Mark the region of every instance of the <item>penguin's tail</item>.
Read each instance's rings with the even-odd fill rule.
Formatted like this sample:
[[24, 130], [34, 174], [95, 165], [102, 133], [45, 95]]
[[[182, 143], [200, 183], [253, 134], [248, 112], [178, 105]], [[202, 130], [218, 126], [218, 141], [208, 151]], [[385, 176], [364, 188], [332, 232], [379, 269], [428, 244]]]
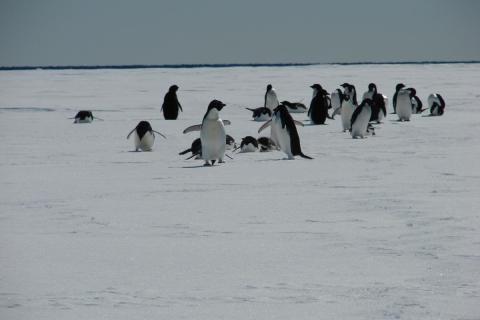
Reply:
[[313, 158], [306, 155], [301, 152], [300, 151], [299, 156], [301, 156], [302, 158], [309, 159], [313, 159]]
[[191, 147], [190, 149], [185, 150], [179, 153], [179, 155], [183, 155], [191, 151]]

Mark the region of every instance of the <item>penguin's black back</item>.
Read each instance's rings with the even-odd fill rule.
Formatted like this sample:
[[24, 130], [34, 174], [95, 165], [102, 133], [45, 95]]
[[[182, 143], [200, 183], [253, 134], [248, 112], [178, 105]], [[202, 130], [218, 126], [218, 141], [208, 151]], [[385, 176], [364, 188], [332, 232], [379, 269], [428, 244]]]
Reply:
[[247, 136], [243, 138], [242, 137], [242, 141], [240, 147], [242, 147], [249, 144], [253, 144], [257, 149], [258, 147], [258, 143], [257, 139], [251, 136]]
[[328, 115], [328, 111], [329, 105], [327, 97], [324, 92], [320, 91], [312, 98], [312, 100], [310, 106], [310, 115], [311, 119], [314, 124], [324, 124]]
[[140, 121], [136, 128], [137, 135], [138, 135], [140, 140], [142, 139], [144, 135], [148, 132], [152, 132], [153, 129], [148, 121]]
[[264, 114], [268, 114], [269, 117], [271, 117], [271, 110], [265, 107], [261, 107], [256, 109], [246, 108], [249, 110], [253, 112], [253, 118], [256, 118], [262, 116]]
[[81, 110], [76, 114], [75, 119], [84, 120], [88, 117], [91, 117], [93, 120], [93, 115], [91, 111], [83, 110]]
[[363, 109], [367, 103], [372, 107], [372, 103], [373, 104], [371, 99], [366, 99], [362, 101], [362, 102], [354, 111], [351, 118], [351, 124], [350, 129], [351, 129], [357, 118], [363, 110]]
[[282, 128], [286, 128], [287, 132], [289, 133], [290, 139], [290, 143], [292, 155], [299, 155], [305, 158], [312, 159], [309, 157], [304, 155], [301, 150], [299, 135], [292, 117], [284, 105], [279, 105], [274, 112], [279, 116], [281, 120]]
[[178, 116], [178, 112], [180, 107], [176, 93], [175, 89], [170, 88], [168, 92], [166, 93], [162, 107], [163, 114], [165, 119], [168, 120], [176, 120]]
[[372, 98], [371, 108], [372, 112], [371, 116], [370, 121], [378, 121], [379, 117], [379, 113], [382, 112], [384, 113], [384, 116], [386, 116], [386, 108], [384, 98], [383, 100], [383, 95], [378, 93], [375, 93]]

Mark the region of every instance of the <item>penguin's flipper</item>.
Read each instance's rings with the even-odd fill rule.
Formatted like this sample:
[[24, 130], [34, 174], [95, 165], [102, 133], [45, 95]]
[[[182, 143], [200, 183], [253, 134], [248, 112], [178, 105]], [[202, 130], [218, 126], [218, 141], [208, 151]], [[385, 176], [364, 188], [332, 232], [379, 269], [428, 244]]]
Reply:
[[227, 154], [225, 154], [225, 156], [233, 160], [233, 158]]
[[297, 120], [294, 120], [294, 122], [295, 124], [303, 127], [305, 125], [303, 123]]
[[135, 127], [127, 136], [127, 139], [129, 139], [131, 135], [136, 129]]
[[[183, 110], [181, 105], [178, 101], [178, 106], [181, 111], [182, 113], [183, 111]], [[163, 109], [163, 106], [162, 107]]]
[[226, 125], [231, 125], [231, 121], [229, 120], [222, 120], [223, 124]]
[[303, 158], [308, 159], [313, 159], [313, 158], [306, 155], [301, 152], [299, 154], [297, 154]]
[[158, 134], [164, 138], [167, 139], [166, 136], [159, 132], [154, 130], [151, 130], [154, 132]]
[[271, 119], [269, 120], [262, 125], [259, 129], [258, 132], [259, 133], [265, 129], [269, 126], [270, 126], [272, 121]]
[[246, 109], [253, 112], [256, 110], [254, 109], [252, 109], [247, 107], [244, 109]]
[[183, 155], [193, 150], [190, 148], [188, 149], [187, 149], [179, 153], [179, 155]]
[[188, 160], [198, 155], [199, 154], [192, 154], [191, 156], [185, 159], [186, 160]]
[[196, 125], [193, 125], [187, 128], [183, 131], [183, 135], [184, 134], [195, 131], [200, 131], [202, 127], [202, 125], [200, 124]]

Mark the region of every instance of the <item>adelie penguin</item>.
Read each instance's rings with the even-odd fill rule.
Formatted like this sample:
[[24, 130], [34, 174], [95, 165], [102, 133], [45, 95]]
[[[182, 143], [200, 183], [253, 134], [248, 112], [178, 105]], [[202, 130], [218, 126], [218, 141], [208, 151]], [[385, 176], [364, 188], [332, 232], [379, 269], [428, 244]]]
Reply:
[[396, 85], [395, 92], [392, 98], [393, 114], [397, 113], [396, 112], [397, 100], [398, 92], [406, 86], [403, 83], [399, 83]]
[[204, 116], [201, 124], [188, 127], [183, 132], [183, 134], [194, 131], [200, 131], [200, 136], [202, 148], [202, 158], [205, 162], [205, 166], [212, 166], [217, 161], [223, 164], [226, 147], [226, 134], [224, 125], [229, 125], [231, 121], [223, 120], [219, 117], [219, 113], [225, 105], [224, 103], [218, 100], [212, 100], [208, 106], [207, 110]]
[[444, 114], [446, 104], [443, 98], [440, 94], [436, 93], [438, 94], [430, 94], [428, 98], [428, 105], [430, 109], [430, 115], [433, 116], [440, 116]]
[[315, 84], [310, 87], [313, 89], [313, 95], [308, 113], [309, 118], [313, 124], [325, 124], [326, 118], [329, 117], [328, 113], [328, 109], [330, 105], [328, 98], [328, 92], [322, 88], [320, 84]]
[[277, 150], [277, 147], [273, 141], [273, 140], [267, 137], [260, 137], [257, 139], [260, 150], [260, 152], [266, 152], [274, 150]]
[[396, 112], [399, 121], [410, 121], [411, 113], [412, 115], [412, 110], [411, 91], [408, 89], [401, 89], [397, 92], [396, 101]]
[[134, 138], [135, 152], [140, 150], [145, 151], [151, 151], [154, 143], [155, 137], [155, 132], [161, 136], [166, 139], [166, 137], [161, 133], [152, 129], [151, 124], [147, 121], [140, 121], [136, 127], [126, 136], [128, 140], [132, 134], [134, 134]]
[[275, 144], [286, 154], [289, 160], [292, 160], [297, 155], [307, 159], [312, 159], [312, 158], [302, 153], [299, 136], [295, 124], [303, 125], [302, 123], [294, 120], [284, 105], [279, 105], [274, 111], [271, 119], [259, 128], [258, 133], [271, 125], [271, 135], [276, 137], [277, 141], [274, 140]]
[[416, 94], [416, 90], [413, 88], [408, 88], [409, 92], [410, 90], [410, 95], [412, 106], [412, 113], [415, 114], [419, 114], [426, 110], [426, 109], [421, 108], [423, 107], [423, 103], [422, 102]]
[[272, 114], [272, 112], [269, 108], [263, 107], [258, 108], [254, 109], [250, 108], [245, 108], [248, 110], [253, 112], [252, 116], [254, 121], [266, 121], [270, 119]]
[[235, 149], [234, 151], [238, 149], [240, 149], [240, 152], [244, 153], [251, 152], [256, 152], [258, 149], [258, 143], [257, 139], [251, 136], [247, 136], [243, 138], [242, 139], [240, 146]]
[[282, 101], [281, 104], [286, 106], [289, 112], [292, 113], [305, 113], [307, 110], [306, 106], [302, 103], [298, 102]]
[[270, 111], [272, 111], [279, 105], [279, 101], [277, 97], [276, 91], [271, 84], [268, 84], [267, 87], [264, 99], [264, 107], [270, 109]]
[[162, 106], [161, 111], [163, 111], [164, 118], [167, 120], [176, 120], [178, 117], [178, 112], [179, 110], [183, 112], [182, 106], [178, 100], [177, 95], [176, 93], [179, 87], [176, 85], [172, 85], [169, 89], [167, 93], [165, 94], [164, 101]]
[[343, 96], [344, 98], [342, 102], [341, 112], [341, 116], [343, 132], [350, 130], [351, 123], [351, 119], [352, 115], [358, 104], [357, 101], [356, 91], [354, 86], [347, 83], [345, 83], [340, 86], [344, 88]]
[[330, 96], [331, 106], [333, 109], [332, 113], [331, 118], [334, 119], [334, 116], [337, 115], [341, 114], [341, 109], [344, 98], [343, 91], [342, 93], [341, 89], [336, 89], [336, 90], [332, 92]]
[[352, 115], [351, 120], [351, 126], [350, 131], [352, 138], [356, 139], [357, 138], [364, 138], [367, 133], [368, 128], [372, 112], [372, 108], [373, 100], [366, 98], [368, 99], [363, 100], [361, 104], [356, 108]]
[[388, 104], [388, 98], [382, 94], [377, 92], [377, 86], [373, 83], [368, 84], [368, 90], [363, 95], [362, 101], [366, 99], [372, 100], [371, 104], [372, 112], [370, 121], [374, 121], [380, 124], [385, 117], [387, 113], [386, 108]]
[[81, 110], [76, 114], [74, 118], [70, 118], [70, 119], [74, 119], [74, 123], [90, 123], [95, 119], [102, 121], [104, 120], [94, 116], [93, 117], [93, 113], [91, 111], [85, 110]]

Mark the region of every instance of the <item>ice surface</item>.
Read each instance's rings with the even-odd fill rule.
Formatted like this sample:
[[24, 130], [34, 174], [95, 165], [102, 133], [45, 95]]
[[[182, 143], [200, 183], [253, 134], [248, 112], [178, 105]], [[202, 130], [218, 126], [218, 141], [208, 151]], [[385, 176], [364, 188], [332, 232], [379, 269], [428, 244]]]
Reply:
[[[307, 66], [303, 67], [106, 70], [0, 71], [0, 178], [0, 319], [405, 319], [480, 319], [480, 64], [444, 65]], [[280, 100], [311, 102], [311, 84], [319, 83], [330, 92], [344, 82], [353, 83], [361, 95], [371, 81], [377, 83], [378, 91], [391, 97], [397, 81], [416, 88], [425, 105], [429, 93], [439, 93], [446, 99], [446, 114], [440, 118], [414, 115], [409, 123], [396, 123], [397, 116], [389, 115], [374, 137], [355, 140], [341, 130], [340, 116], [326, 125], [298, 127], [303, 152], [316, 159], [287, 161], [281, 152], [231, 154], [235, 159], [211, 168], [201, 167], [204, 161], [186, 160], [177, 153], [189, 147], [199, 133], [181, 134], [184, 128], [200, 122], [210, 100], [219, 99], [227, 104], [220, 116], [233, 122], [225, 129], [238, 141], [246, 135], [254, 135], [261, 124], [251, 120], [251, 113], [244, 108], [262, 106], [266, 84], [273, 84]], [[125, 137], [140, 120], [147, 120], [169, 139], [156, 139], [153, 152], [131, 152], [135, 146]], [[179, 85], [178, 97], [184, 108], [177, 121], [164, 121], [160, 112], [163, 97], [171, 84]], [[78, 125], [67, 119], [83, 108], [106, 121]], [[306, 114], [293, 114], [297, 120], [307, 120]]]

